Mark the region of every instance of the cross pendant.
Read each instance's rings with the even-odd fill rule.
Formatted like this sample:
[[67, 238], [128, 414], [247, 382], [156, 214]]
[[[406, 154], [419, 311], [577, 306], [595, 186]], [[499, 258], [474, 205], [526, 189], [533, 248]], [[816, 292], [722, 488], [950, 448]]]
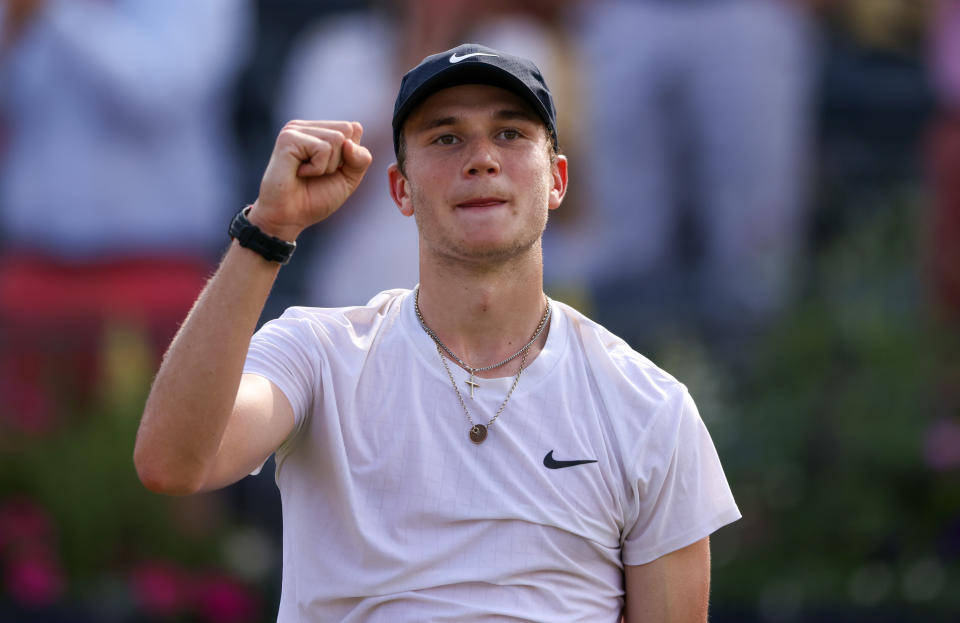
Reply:
[[479, 383], [475, 383], [473, 373], [471, 373], [470, 378], [465, 382], [470, 388], [470, 396], [472, 400], [474, 397], [474, 390], [479, 387]]

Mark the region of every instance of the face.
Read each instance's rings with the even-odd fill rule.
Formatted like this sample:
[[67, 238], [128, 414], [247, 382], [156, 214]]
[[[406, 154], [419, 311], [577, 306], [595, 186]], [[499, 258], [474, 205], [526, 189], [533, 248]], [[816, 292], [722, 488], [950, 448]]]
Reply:
[[506, 90], [486, 85], [462, 85], [441, 90], [427, 98], [408, 117], [403, 128], [406, 145], [405, 177], [394, 164], [389, 168], [391, 194], [403, 214], [416, 216], [422, 252], [454, 260], [478, 262], [501, 262], [533, 250], [538, 251], [549, 210], [560, 206], [566, 187], [566, 159], [562, 156], [551, 159], [551, 145], [545, 125], [533, 109], [518, 96]]

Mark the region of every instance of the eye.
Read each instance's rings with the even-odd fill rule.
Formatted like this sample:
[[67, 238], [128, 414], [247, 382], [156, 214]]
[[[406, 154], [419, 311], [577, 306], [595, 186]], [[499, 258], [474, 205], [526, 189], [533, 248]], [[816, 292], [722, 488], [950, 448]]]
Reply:
[[441, 145], [452, 145], [458, 143], [459, 139], [455, 136], [451, 134], [443, 134], [435, 139], [434, 142]]
[[521, 137], [520, 131], [514, 128], [507, 128], [500, 131], [499, 136], [507, 140], [513, 140]]

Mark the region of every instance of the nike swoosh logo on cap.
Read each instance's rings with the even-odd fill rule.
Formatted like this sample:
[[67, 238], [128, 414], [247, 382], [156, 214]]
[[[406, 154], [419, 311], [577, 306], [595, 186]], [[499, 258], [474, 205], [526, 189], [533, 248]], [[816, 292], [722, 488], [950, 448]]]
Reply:
[[553, 449], [544, 456], [543, 462], [544, 466], [550, 469], [557, 469], [575, 466], [578, 465], [597, 462], [597, 460], [557, 460], [553, 458]]
[[449, 59], [449, 63], [457, 63], [471, 57], [478, 56], [488, 56], [495, 57], [498, 55], [494, 54], [479, 52], [467, 54], [458, 57], [457, 53], [453, 53]]

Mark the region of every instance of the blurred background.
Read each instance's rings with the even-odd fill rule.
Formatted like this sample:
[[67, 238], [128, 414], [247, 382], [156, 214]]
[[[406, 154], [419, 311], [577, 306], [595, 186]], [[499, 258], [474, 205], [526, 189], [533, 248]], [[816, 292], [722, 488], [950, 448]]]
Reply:
[[385, 168], [393, 161], [389, 121], [401, 74], [426, 55], [468, 40], [512, 51], [538, 61], [559, 102], [561, 147], [570, 157], [570, 195], [550, 223], [544, 242], [548, 293], [592, 315], [688, 385], [713, 436], [744, 518], [713, 536], [713, 622], [954, 622], [960, 620], [960, 0], [489, 0], [481, 5], [461, 0], [0, 0], [0, 622], [272, 621], [279, 593], [279, 501], [271, 469], [215, 494], [173, 499], [148, 494], [136, 479], [130, 455], [143, 401], [165, 347], [227, 245], [226, 224], [238, 208], [251, 201], [282, 122], [294, 117], [360, 120], [375, 160], [363, 186], [333, 218], [305, 234], [295, 260], [282, 273], [263, 320], [292, 304], [339, 305], [363, 302], [382, 288], [416, 284], [416, 234], [413, 221], [400, 218], [387, 195]]

